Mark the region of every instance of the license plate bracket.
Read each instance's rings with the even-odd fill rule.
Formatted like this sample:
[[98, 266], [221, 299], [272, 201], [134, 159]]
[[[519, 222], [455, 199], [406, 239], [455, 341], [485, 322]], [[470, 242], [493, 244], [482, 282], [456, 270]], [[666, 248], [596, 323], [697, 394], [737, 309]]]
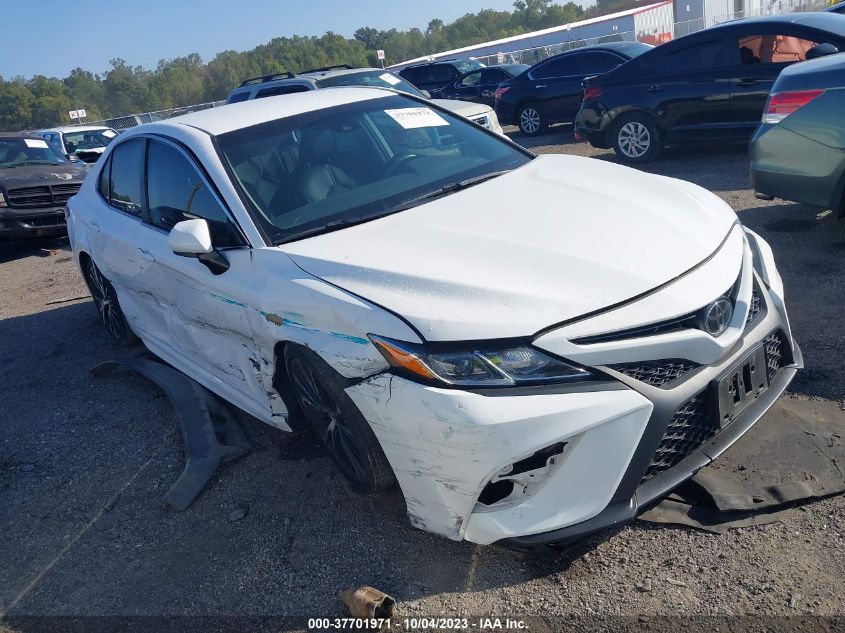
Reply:
[[765, 351], [762, 343], [736, 363], [716, 381], [716, 389], [718, 396], [720, 419], [720, 426], [723, 428], [732, 422], [760, 395], [767, 390], [769, 385]]

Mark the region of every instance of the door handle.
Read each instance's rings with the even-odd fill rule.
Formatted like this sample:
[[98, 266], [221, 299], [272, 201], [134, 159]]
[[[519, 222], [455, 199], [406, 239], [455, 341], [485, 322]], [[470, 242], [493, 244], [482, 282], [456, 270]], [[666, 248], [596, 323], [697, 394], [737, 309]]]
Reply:
[[548, 87], [544, 84], [537, 84], [536, 86], [535, 84], [535, 89], [542, 89]]
[[663, 90], [663, 87], [660, 85], [654, 84], [645, 89], [647, 90], [645, 91], [652, 92], [658, 92]]
[[747, 86], [756, 84], [758, 80], [751, 78], [743, 78], [738, 80], [738, 83], [743, 86]]
[[140, 247], [136, 249], [136, 250], [143, 259], [149, 262], [154, 262], [155, 258], [152, 253]]

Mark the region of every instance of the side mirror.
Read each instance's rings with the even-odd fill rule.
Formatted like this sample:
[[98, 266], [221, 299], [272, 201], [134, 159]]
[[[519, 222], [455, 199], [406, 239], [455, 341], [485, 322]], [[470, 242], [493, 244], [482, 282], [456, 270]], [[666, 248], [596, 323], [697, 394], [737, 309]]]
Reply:
[[839, 53], [839, 49], [835, 45], [828, 43], [822, 43], [814, 46], [809, 49], [806, 54], [806, 59], [810, 60], [830, 55]]
[[228, 270], [230, 265], [227, 259], [219, 252], [214, 249], [208, 223], [205, 219], [182, 220], [175, 224], [169, 233], [168, 242], [171, 249], [176, 255], [186, 257], [194, 257], [207, 267], [213, 274], [218, 275]]
[[168, 240], [171, 250], [177, 255], [189, 257], [195, 257], [213, 252], [213, 247], [208, 224], [205, 219], [193, 219], [178, 222], [171, 229]]
[[422, 90], [420, 91], [425, 98], [430, 99], [432, 98], [430, 92], [426, 90]]

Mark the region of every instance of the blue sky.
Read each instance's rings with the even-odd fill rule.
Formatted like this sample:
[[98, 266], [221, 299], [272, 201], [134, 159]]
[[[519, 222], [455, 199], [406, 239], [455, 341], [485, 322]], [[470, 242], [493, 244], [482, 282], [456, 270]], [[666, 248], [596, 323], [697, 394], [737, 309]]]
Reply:
[[439, 18], [448, 22], [464, 14], [486, 8], [511, 11], [514, 0], [426, 0], [422, 3], [403, 0], [199, 0], [145, 0], [138, 2], [108, 0], [2, 0], [2, 23], [7, 26], [0, 41], [0, 75], [7, 79], [16, 75], [28, 77], [38, 74], [61, 77], [77, 66], [100, 73], [107, 69], [111, 58], [125, 58], [130, 64], [153, 68], [159, 60], [198, 52], [205, 62], [222, 50], [247, 50], [274, 37], [293, 35], [322, 35], [327, 29], [349, 37], [360, 26], [404, 30], [415, 26], [424, 29], [430, 19]]

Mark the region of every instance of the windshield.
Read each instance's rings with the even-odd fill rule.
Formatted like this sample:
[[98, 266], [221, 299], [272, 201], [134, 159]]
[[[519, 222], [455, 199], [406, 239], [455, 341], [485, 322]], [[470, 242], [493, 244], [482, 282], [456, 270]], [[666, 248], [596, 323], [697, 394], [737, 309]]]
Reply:
[[316, 82], [319, 88], [343, 86], [364, 86], [390, 88], [411, 94], [419, 97], [423, 96], [421, 92], [409, 82], [390, 72], [382, 70], [373, 70], [371, 71], [341, 74], [332, 77], [321, 79]]
[[479, 69], [485, 67], [485, 65], [475, 60], [469, 60], [465, 61], [461, 61], [453, 62], [454, 66], [458, 69], [461, 74], [466, 73], [470, 71]]
[[68, 161], [48, 145], [44, 139], [24, 138], [0, 138], [0, 168], [12, 168], [27, 165], [55, 165], [64, 164]]
[[400, 94], [319, 110], [234, 131], [217, 137], [218, 147], [246, 203], [272, 242], [277, 244], [397, 212], [438, 195], [447, 195], [472, 181], [520, 167], [533, 158], [530, 154], [463, 119]]
[[118, 134], [112, 130], [107, 128], [97, 130], [75, 131], [63, 133], [63, 139], [68, 153], [72, 153], [81, 150], [88, 150], [106, 147]]

